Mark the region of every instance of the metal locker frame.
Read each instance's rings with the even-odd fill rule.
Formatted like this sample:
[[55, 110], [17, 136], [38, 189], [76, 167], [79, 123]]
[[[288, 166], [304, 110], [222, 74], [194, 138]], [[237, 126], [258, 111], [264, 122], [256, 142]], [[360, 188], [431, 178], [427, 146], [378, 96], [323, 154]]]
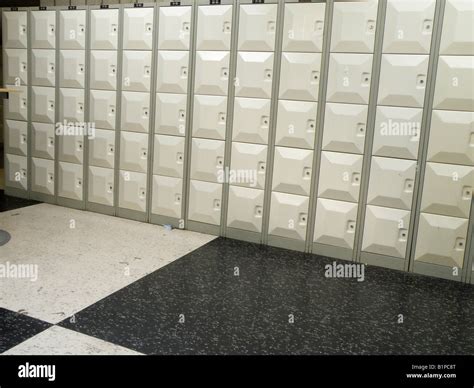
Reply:
[[[27, 159], [27, 187], [25, 190], [8, 186], [8, 182], [6, 178], [7, 171], [5, 171], [5, 184], [4, 193], [7, 195], [22, 198], [30, 198], [31, 178], [31, 169], [32, 165], [31, 160], [31, 124], [30, 118], [31, 110], [29, 102], [27, 105], [27, 156], [21, 156]], [[30, 7], [5, 7], [0, 9], [3, 17], [3, 12], [26, 12], [27, 32], [27, 44], [25, 48], [14, 48], [28, 51], [27, 52], [27, 83], [21, 86], [26, 86], [27, 90], [28, 101], [31, 95], [31, 52], [30, 29]], [[5, 146], [4, 157], [5, 167], [6, 165], [7, 153]], [[3, 121], [4, 128], [6, 128], [6, 121], [7, 119], [4, 114]], [[2, 41], [2, 56], [4, 55], [6, 47], [4, 46]], [[5, 85], [5, 80], [3, 82]]]
[[419, 142], [422, 143], [419, 160], [419, 174], [418, 185], [415, 189], [414, 194], [416, 207], [413, 207], [413, 213], [417, 213], [413, 218], [410, 249], [409, 262], [405, 269], [412, 272], [438, 277], [461, 282], [470, 282], [474, 284], [474, 243], [474, 213], [473, 209], [474, 201], [474, 193], [471, 203], [470, 216], [468, 220], [468, 229], [466, 237], [463, 266], [458, 276], [453, 275], [453, 268], [439, 265], [419, 262], [415, 262], [415, 257], [419, 225], [421, 214], [421, 205], [427, 161], [428, 148], [431, 123], [434, 104], [435, 85], [440, 55], [440, 50], [446, 5], [448, 0], [438, 0], [435, 16], [433, 35], [437, 34], [432, 49], [433, 60], [432, 61], [431, 76], [428, 76], [429, 95], [429, 99], [424, 108], [424, 124], [422, 128], [422, 137]]
[[[191, 183], [190, 172], [192, 145], [192, 124], [195, 90], [196, 66], [197, 38], [199, 6], [211, 6], [232, 5], [232, 19], [229, 54], [230, 53], [227, 101], [226, 134], [224, 160], [224, 169], [229, 163], [229, 137], [231, 132], [232, 114], [231, 110], [234, 96], [234, 82], [236, 63], [236, 51], [238, 24], [238, 0], [223, 0], [219, 1], [207, 0], [194, 0], [193, 20], [190, 57], [192, 64], [190, 67], [191, 80], [191, 85], [188, 91], [189, 95], [187, 116], [188, 136], [185, 152], [187, 159], [185, 166], [184, 174], [185, 188], [182, 195], [186, 198], [185, 208], [183, 213], [184, 225], [186, 229], [214, 235], [224, 235], [225, 231], [224, 223], [227, 204], [226, 183], [222, 183], [220, 225], [207, 224], [189, 219], [190, 189]], [[227, 52], [227, 50], [210, 50], [208, 51]]]
[[[114, 159], [119, 153], [116, 142], [117, 132], [120, 132], [119, 128], [120, 113], [121, 91], [119, 93], [119, 88], [121, 88], [121, 45], [122, 43], [120, 38], [123, 27], [123, 23], [121, 23], [121, 12], [122, 7], [118, 4], [105, 5], [90, 5], [87, 12], [88, 34], [86, 43], [87, 47], [87, 53], [86, 66], [88, 70], [86, 77], [86, 85], [87, 115], [84, 120], [89, 123], [91, 110], [90, 107], [91, 96], [90, 79], [90, 69], [92, 49], [91, 19], [93, 10], [118, 10], [117, 43], [117, 49], [101, 49], [96, 51], [106, 51], [115, 52], [117, 56], [116, 75], [116, 90], [100, 89], [100, 91], [106, 90], [115, 92], [115, 124], [114, 129], [104, 129], [114, 132], [115, 139], [114, 152]], [[117, 203], [116, 196], [118, 189], [118, 183], [116, 173], [117, 163], [115, 159], [113, 172], [114, 176], [113, 206], [97, 203], [89, 201], [89, 174], [90, 166], [89, 160], [90, 144], [89, 146], [90, 139], [86, 138], [84, 144], [84, 174], [85, 188], [84, 197], [86, 210], [109, 215], [116, 215], [115, 204]]]
[[[114, 207], [116, 216], [143, 222], [147, 222], [149, 218], [148, 214], [151, 202], [151, 189], [149, 175], [146, 179], [146, 206], [144, 211], [133, 210], [119, 207], [120, 178], [121, 170], [120, 171], [121, 127], [121, 121], [123, 82], [123, 62], [124, 14], [124, 10], [130, 8], [136, 8], [138, 9], [149, 8], [153, 10], [152, 39], [152, 46], [151, 50], [139, 49], [133, 49], [137, 51], [151, 51], [152, 57], [151, 63], [150, 88], [149, 95], [150, 106], [148, 136], [148, 144], [147, 175], [152, 170], [151, 157], [152, 151], [154, 121], [154, 108], [156, 89], [155, 91], [156, 78], [157, 36], [158, 25], [157, 14], [157, 7], [155, 3], [131, 3], [129, 4], [120, 4], [117, 59], [117, 82], [116, 127], [115, 150], [115, 160], [114, 167], [115, 171], [114, 184], [115, 188], [114, 193]], [[135, 174], [132, 170], [130, 173]]]
[[[167, 136], [171, 134], [155, 133], [156, 115], [157, 74], [151, 81], [151, 92], [153, 96], [153, 102], [150, 108], [153, 113], [150, 119], [150, 145], [149, 150], [150, 158], [148, 172], [148, 221], [153, 224], [164, 225], [170, 225], [175, 228], [184, 229], [189, 195], [188, 191], [189, 179], [190, 152], [192, 132], [192, 109], [194, 93], [193, 91], [194, 85], [195, 37], [197, 15], [197, 6], [193, 0], [183, 0], [175, 4], [171, 1], [167, 3], [156, 3], [155, 23], [155, 44], [153, 45], [154, 55], [158, 56], [160, 7], [174, 7], [187, 6], [191, 7], [190, 34], [189, 39], [188, 60], [188, 69], [186, 103], [186, 110], [184, 141], [184, 150], [183, 173], [182, 180], [181, 203], [181, 218], [176, 218], [165, 215], [153, 214], [153, 197], [154, 173], [153, 171], [154, 161], [155, 135], [161, 135]], [[154, 58], [152, 64], [154, 70], [157, 66], [157, 59]], [[177, 49], [180, 51], [187, 51], [183, 49]]]

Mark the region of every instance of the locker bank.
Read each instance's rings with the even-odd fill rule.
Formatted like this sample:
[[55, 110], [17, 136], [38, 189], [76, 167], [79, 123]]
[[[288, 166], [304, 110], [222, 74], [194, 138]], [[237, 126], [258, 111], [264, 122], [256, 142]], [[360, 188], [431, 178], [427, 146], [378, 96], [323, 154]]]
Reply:
[[0, 218], [0, 345], [2, 354], [233, 354], [474, 355], [474, 210], [474, 1], [468, 0], [196, 0], [141, 2], [46, 0], [26, 2], [6, 1], [2, 13], [2, 135]]

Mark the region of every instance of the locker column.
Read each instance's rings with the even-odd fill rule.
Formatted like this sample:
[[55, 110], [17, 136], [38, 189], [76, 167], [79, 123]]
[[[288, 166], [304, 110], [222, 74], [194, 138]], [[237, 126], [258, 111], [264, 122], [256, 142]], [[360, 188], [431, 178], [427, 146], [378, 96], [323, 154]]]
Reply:
[[223, 173], [228, 110], [227, 112], [229, 86], [231, 78], [231, 49], [234, 2], [230, 0], [211, 1], [199, 1], [197, 7], [196, 46], [194, 65], [194, 84], [191, 153], [189, 172], [187, 223], [187, 228], [213, 234], [220, 234], [222, 199], [224, 179]]
[[190, 82], [190, 55], [193, 6], [191, 1], [182, 1], [174, 7], [167, 4], [158, 5], [158, 49], [156, 65], [157, 72], [156, 87], [153, 158], [151, 222], [161, 224], [169, 224], [177, 227], [184, 228], [182, 221], [185, 200], [183, 196], [184, 180], [184, 168], [186, 156], [186, 141], [189, 136], [187, 123], [188, 117], [188, 98]]
[[147, 220], [147, 178], [149, 154], [149, 141], [151, 106], [151, 87], [154, 7], [142, 7], [143, 4], [137, 3], [123, 8], [123, 23], [121, 75], [121, 109], [119, 129], [119, 135], [116, 139], [116, 148], [120, 150], [117, 164], [116, 179], [118, 179], [118, 206], [115, 213], [119, 216], [142, 221]]
[[66, 9], [59, 9], [59, 110], [57, 114], [56, 130], [57, 192], [57, 204], [77, 208], [83, 208], [84, 204], [83, 200], [84, 182], [83, 176], [84, 140], [87, 135], [87, 128], [84, 121], [85, 103], [86, 46], [86, 37], [87, 23], [85, 7], [70, 6]]
[[28, 197], [28, 110], [28, 69], [28, 12], [26, 8], [4, 8], [2, 14], [3, 58], [3, 82], [5, 88], [17, 90], [9, 94], [9, 99], [4, 99], [5, 156], [5, 194], [24, 198]]
[[261, 242], [264, 199], [265, 180], [272, 98], [274, 71], [278, 5], [278, 1], [268, 1], [264, 4], [254, 4], [250, 1], [239, 1], [239, 22], [236, 67], [236, 75], [234, 79], [235, 97], [233, 104], [233, 117], [230, 166], [226, 180], [229, 185], [226, 236]]
[[368, 116], [368, 109], [371, 86], [372, 69], [378, 8], [378, 0], [362, 1], [338, 1], [334, 2], [325, 112], [322, 133], [321, 157], [319, 167], [319, 177], [315, 193], [317, 197], [312, 252], [338, 258], [351, 260], [353, 255], [361, 178]]
[[376, 115], [371, 152], [369, 182], [366, 196], [365, 217], [363, 233], [360, 258], [363, 263], [379, 265], [402, 270], [407, 268], [407, 249], [409, 245], [412, 221], [412, 206], [418, 158], [429, 61], [436, 2], [435, 0], [422, 0], [414, 2], [408, 2], [401, 0], [388, 0], [387, 4], [377, 102]]
[[284, 4], [283, 15], [284, 22], [282, 34], [281, 65], [279, 77], [278, 98], [273, 126], [274, 130], [273, 164], [270, 169], [271, 177], [269, 214], [267, 244], [305, 251], [305, 244], [308, 220], [313, 159], [317, 116], [320, 79], [326, 4], [321, 2], [299, 3], [289, 1]]
[[423, 166], [424, 170], [417, 221], [417, 236], [411, 265], [414, 272], [422, 273], [460, 281], [463, 275], [467, 277], [467, 272], [473, 270], [466, 265], [469, 252], [466, 247], [472, 232], [468, 235], [469, 218], [473, 216], [471, 206], [474, 187], [474, 97], [472, 90], [474, 82], [474, 32], [472, 26], [474, 15], [474, 2], [467, 0], [447, 0], [445, 3], [435, 87], [427, 149]]
[[31, 198], [42, 201], [55, 203], [55, 149], [56, 79], [56, 11], [47, 9], [32, 9], [30, 13], [31, 31], [31, 97], [31, 111], [30, 115], [31, 125], [31, 192]]
[[89, 82], [88, 97], [89, 101], [88, 120], [90, 124], [94, 126], [95, 132], [94, 136], [87, 141], [86, 173], [88, 177], [86, 209], [108, 214], [114, 214], [114, 196], [115, 180], [114, 176], [115, 158], [116, 117], [117, 111], [117, 82], [118, 66], [117, 62], [118, 52], [119, 18], [119, 9], [112, 6], [107, 8], [93, 7], [89, 12], [90, 29]]

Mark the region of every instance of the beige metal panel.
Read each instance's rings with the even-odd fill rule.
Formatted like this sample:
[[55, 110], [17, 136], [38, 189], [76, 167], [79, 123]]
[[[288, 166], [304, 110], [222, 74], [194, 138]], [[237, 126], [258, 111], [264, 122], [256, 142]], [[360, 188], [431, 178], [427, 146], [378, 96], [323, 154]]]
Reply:
[[4, 128], [5, 134], [5, 153], [18, 155], [27, 156], [28, 134], [28, 126], [27, 122], [10, 120], [5, 120], [5, 124]]
[[160, 135], [155, 135], [154, 139], [155, 143], [154, 150], [154, 157], [153, 161], [154, 165], [153, 170], [153, 174], [182, 178], [183, 176], [184, 150], [185, 144], [184, 137]]
[[95, 166], [113, 169], [114, 168], [115, 148], [115, 132], [108, 130], [96, 129], [94, 138], [90, 139], [88, 144], [89, 156], [89, 163], [91, 166]]
[[60, 50], [60, 68], [59, 81], [60, 87], [79, 88], [84, 88], [85, 82], [85, 50]]
[[274, 165], [273, 174], [272, 189], [276, 191], [302, 195], [309, 195], [312, 172], [313, 150], [308, 150], [284, 147], [275, 147]]
[[181, 218], [182, 190], [183, 183], [182, 179], [178, 178], [157, 175], [153, 175], [153, 186], [152, 213], [176, 218]]
[[474, 55], [474, 30], [472, 27], [474, 16], [474, 3], [470, 0], [447, 0], [445, 8], [442, 35], [440, 46], [440, 54], [445, 55]]
[[26, 190], [27, 188], [27, 171], [28, 167], [27, 158], [23, 156], [9, 154], [5, 154], [5, 186], [10, 187]]
[[114, 90], [116, 89], [117, 69], [117, 51], [93, 50], [90, 53], [90, 89], [99, 89]]
[[59, 115], [60, 121], [65, 120], [73, 122], [84, 122], [84, 89], [80, 89], [60, 88]]
[[237, 97], [234, 101], [234, 111], [232, 137], [233, 141], [267, 144], [268, 142], [268, 134], [270, 122], [270, 115], [271, 99], [256, 99]]
[[47, 159], [54, 159], [55, 155], [55, 128], [53, 124], [39, 123], [33, 122], [31, 127], [32, 143], [31, 153], [32, 157]]
[[118, 46], [118, 22], [119, 10], [115, 9], [102, 9], [98, 10], [90, 10], [90, 18], [91, 46], [91, 50], [116, 50]]
[[147, 175], [143, 173], [121, 170], [119, 177], [119, 200], [118, 207], [143, 212], [146, 210], [146, 197]]
[[146, 92], [150, 92], [151, 67], [152, 53], [149, 51], [134, 51], [130, 50], [128, 51], [123, 51], [122, 86], [123, 91], [124, 90]]
[[274, 54], [269, 52], [239, 52], [237, 58], [237, 68], [235, 82], [235, 95], [241, 97], [267, 98], [271, 98], [273, 74], [273, 62]]
[[148, 93], [136, 92], [122, 92], [121, 126], [121, 130], [141, 132], [149, 132], [150, 105], [150, 96]]
[[27, 24], [27, 12], [22, 11], [20, 12], [15, 11], [13, 12], [6, 11], [2, 13], [2, 26], [3, 48], [27, 48], [27, 33], [28, 29]]
[[59, 37], [59, 48], [62, 49], [85, 50], [86, 24], [86, 10], [59, 10], [60, 17], [59, 24], [60, 28]]
[[186, 114], [186, 104], [187, 96], [183, 94], [157, 93], [156, 96], [155, 132], [156, 133], [178, 136], [185, 136]]
[[189, 202], [188, 209], [188, 219], [194, 221], [201, 222], [209, 224], [218, 225], [220, 224], [222, 193], [222, 184], [192, 180], [190, 182]]
[[31, 83], [32, 85], [45, 86], [55, 86], [55, 69], [56, 65], [55, 50], [36, 49], [31, 51], [31, 66], [32, 64]]
[[154, 8], [124, 8], [123, 32], [123, 50], [152, 50], [153, 26], [153, 18]]
[[186, 94], [187, 92], [189, 55], [188, 51], [160, 51], [158, 52], [157, 73], [157, 92], [164, 93], [177, 93]]
[[210, 6], [198, 6], [198, 15], [196, 36], [197, 36], [196, 50], [230, 50], [231, 42], [232, 20], [232, 5], [214, 5]]
[[227, 220], [227, 226], [233, 228], [241, 229], [250, 231], [260, 233], [262, 228], [263, 203], [264, 199], [264, 190], [248, 188], [234, 186], [230, 186], [229, 191], [229, 200]]
[[267, 156], [267, 146], [265, 145], [233, 142], [232, 147], [231, 160], [229, 176], [229, 183], [235, 185], [263, 189], [265, 185], [266, 162]]
[[31, 190], [34, 192], [42, 193], [50, 195], [54, 195], [54, 161], [38, 158], [32, 158]]
[[269, 229], [269, 234], [272, 235], [303, 241], [305, 240], [306, 231], [308, 216], [309, 197], [283, 193], [273, 192], [271, 198], [271, 203]]
[[279, 97], [283, 99], [304, 100], [317, 101], [319, 88], [321, 59], [321, 54], [317, 53], [283, 53], [281, 60], [281, 69], [280, 82]]
[[55, 89], [51, 87], [42, 87], [34, 86], [31, 90], [31, 117], [32, 121], [36, 121], [48, 123], [55, 123], [55, 109], [56, 105], [55, 98]]
[[[56, 36], [56, 11], [31, 11], [31, 23], [30, 27], [32, 32], [31, 41], [31, 48], [37, 48], [46, 49], [55, 48]], [[54, 5], [54, 3], [50, 5]]]
[[195, 94], [227, 95], [228, 86], [230, 52], [206, 51], [196, 51], [195, 76]]
[[222, 183], [222, 174], [224, 163], [225, 141], [194, 138], [192, 141], [191, 166], [190, 175], [192, 179], [202, 180], [212, 182], [217, 182]]
[[111, 129], [115, 129], [116, 119], [116, 91], [96, 90], [89, 90], [90, 95], [89, 120], [98, 128]]
[[9, 98], [4, 101], [4, 117], [7, 119], [27, 121], [28, 95], [27, 87], [23, 86], [5, 85], [7, 89], [15, 89], [15, 92], [9, 93]]
[[58, 160], [71, 163], [81, 164], [83, 163], [84, 143], [84, 137], [81, 135], [62, 135], [58, 137], [58, 141], [59, 145], [58, 150]]
[[277, 4], [244, 4], [240, 6], [238, 46], [238, 50], [259, 51], [273, 51], [275, 43], [275, 35], [277, 27], [276, 23], [277, 19]]
[[195, 95], [194, 101], [193, 120], [193, 129], [192, 127], [193, 136], [207, 138], [223, 140], [225, 139], [226, 124], [227, 116], [227, 97], [219, 96]]
[[143, 173], [147, 173], [148, 145], [148, 135], [140, 133], [121, 131], [120, 146], [120, 170], [133, 171]]
[[68, 163], [64, 162], [59, 162], [58, 173], [58, 196], [75, 200], [82, 200], [83, 196], [83, 166], [79, 164]]
[[97, 167], [90, 166], [89, 169], [88, 194], [88, 201], [90, 202], [97, 203], [110, 206], [113, 206], [114, 202], [114, 170], [112, 169]]
[[179, 7], [160, 7], [159, 12], [159, 17], [158, 48], [161, 50], [189, 50], [190, 44], [191, 18], [192, 10], [192, 6], [181, 6]]
[[[3, 84], [22, 85], [26, 85], [27, 83], [28, 64], [27, 55], [27, 50], [23, 49], [3, 49]], [[33, 53], [36, 51], [35, 49]]]

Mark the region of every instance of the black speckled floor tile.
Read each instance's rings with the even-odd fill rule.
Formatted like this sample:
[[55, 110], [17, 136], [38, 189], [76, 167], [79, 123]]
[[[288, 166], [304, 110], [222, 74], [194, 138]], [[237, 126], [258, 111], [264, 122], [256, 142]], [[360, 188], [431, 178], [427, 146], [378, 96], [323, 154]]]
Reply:
[[[375, 267], [367, 267], [363, 283], [353, 279], [333, 279], [324, 277], [325, 265], [335, 260], [313, 255], [226, 239], [219, 238], [161, 269], [145, 277], [76, 314], [74, 323], [64, 320], [62, 326], [147, 354], [474, 354], [474, 286]], [[399, 323], [401, 313], [404, 323]], [[237, 267], [240, 275], [234, 275]]]
[[47, 329], [52, 325], [37, 319], [2, 308], [0, 308], [0, 354], [41, 332]]
[[41, 203], [37, 201], [20, 198], [9, 196], [4, 194], [4, 190], [0, 190], [0, 212], [2, 212], [16, 209], [37, 204]]

